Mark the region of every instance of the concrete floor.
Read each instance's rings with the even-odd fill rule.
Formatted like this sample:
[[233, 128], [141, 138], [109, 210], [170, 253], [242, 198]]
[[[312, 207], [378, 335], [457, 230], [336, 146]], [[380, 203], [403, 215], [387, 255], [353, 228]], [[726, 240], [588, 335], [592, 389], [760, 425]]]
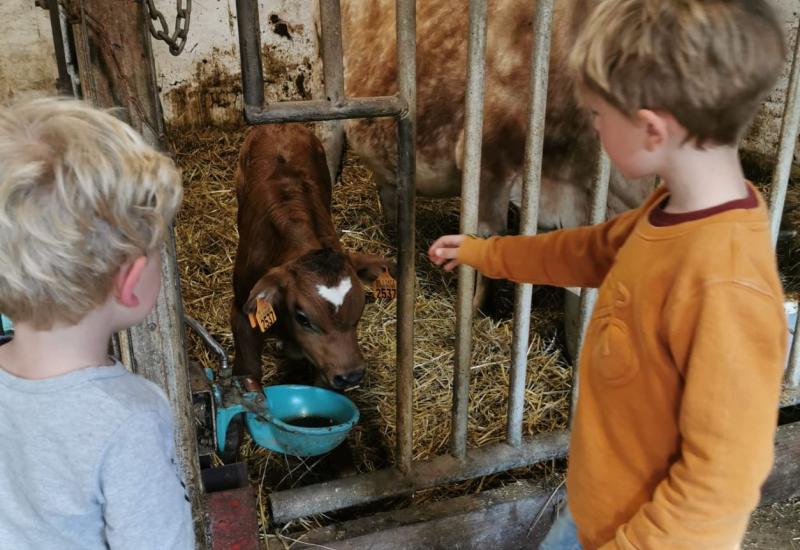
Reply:
[[743, 550], [800, 550], [800, 497], [792, 500], [760, 508], [754, 513], [743, 546]]

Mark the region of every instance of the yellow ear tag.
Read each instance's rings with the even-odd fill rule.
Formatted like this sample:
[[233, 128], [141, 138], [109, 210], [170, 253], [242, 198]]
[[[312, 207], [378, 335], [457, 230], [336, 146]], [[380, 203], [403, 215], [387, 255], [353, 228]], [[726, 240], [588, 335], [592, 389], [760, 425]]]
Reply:
[[388, 300], [395, 300], [397, 293], [397, 286], [396, 281], [390, 274], [388, 270], [384, 270], [376, 279], [373, 283], [372, 289], [374, 295], [377, 299]]
[[264, 332], [277, 322], [277, 316], [271, 303], [261, 298], [257, 298], [256, 307], [256, 314], [250, 313], [248, 315], [252, 329], [257, 325], [263, 333]]

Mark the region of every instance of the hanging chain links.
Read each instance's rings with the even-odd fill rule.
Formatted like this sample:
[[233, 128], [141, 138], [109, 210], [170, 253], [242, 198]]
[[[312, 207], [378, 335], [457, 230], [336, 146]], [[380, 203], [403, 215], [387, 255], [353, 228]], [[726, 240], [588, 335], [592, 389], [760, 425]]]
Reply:
[[[170, 53], [174, 56], [179, 55], [183, 50], [186, 44], [189, 29], [192, 0], [176, 0], [176, 17], [174, 30], [170, 36], [168, 25], [165, 16], [156, 7], [153, 0], [146, 0], [145, 2], [149, 16], [148, 20], [150, 31], [153, 37], [166, 43], [169, 47]], [[156, 28], [156, 20], [161, 28], [160, 30]]]

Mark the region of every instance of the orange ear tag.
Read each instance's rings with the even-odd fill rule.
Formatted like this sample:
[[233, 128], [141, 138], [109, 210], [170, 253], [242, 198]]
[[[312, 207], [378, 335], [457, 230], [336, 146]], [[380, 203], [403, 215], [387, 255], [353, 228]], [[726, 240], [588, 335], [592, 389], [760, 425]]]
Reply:
[[397, 286], [396, 281], [390, 274], [388, 270], [384, 270], [376, 279], [373, 283], [372, 289], [374, 295], [377, 299], [388, 300], [395, 300], [397, 293]]
[[264, 332], [277, 322], [277, 316], [271, 303], [261, 298], [257, 298], [256, 314], [250, 313], [248, 315], [252, 329], [258, 325], [261, 331]]

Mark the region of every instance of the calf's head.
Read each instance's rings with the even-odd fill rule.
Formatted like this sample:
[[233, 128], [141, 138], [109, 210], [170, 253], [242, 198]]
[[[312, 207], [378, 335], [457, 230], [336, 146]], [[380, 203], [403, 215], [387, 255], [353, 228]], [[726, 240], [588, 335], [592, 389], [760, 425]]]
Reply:
[[370, 284], [385, 270], [394, 272], [394, 265], [383, 258], [354, 252], [348, 253], [327, 248], [313, 251], [267, 272], [254, 286], [245, 305], [245, 313], [255, 313], [257, 298], [270, 302], [275, 310], [287, 345], [298, 350], [315, 367], [323, 382], [334, 389], [343, 389], [358, 384], [363, 377], [365, 366], [357, 338], [357, 327], [365, 306], [365, 296], [362, 283]]

